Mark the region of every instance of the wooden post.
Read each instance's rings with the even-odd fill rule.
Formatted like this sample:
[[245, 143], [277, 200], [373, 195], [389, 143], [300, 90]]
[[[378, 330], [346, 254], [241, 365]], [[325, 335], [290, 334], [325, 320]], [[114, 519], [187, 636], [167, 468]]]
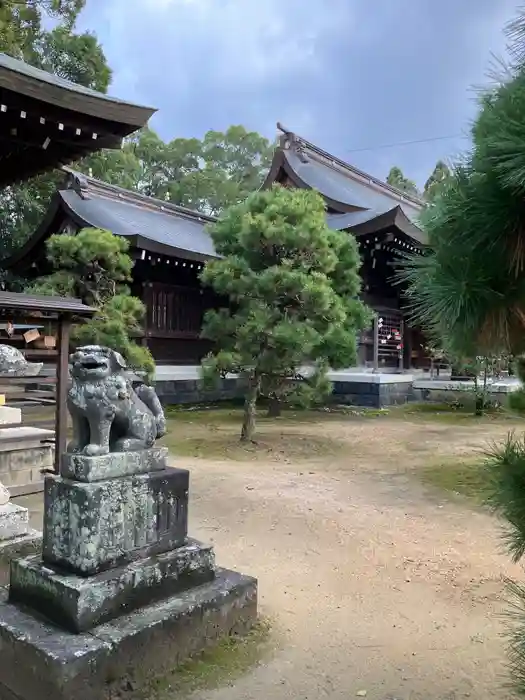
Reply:
[[405, 327], [404, 320], [400, 320], [400, 343], [402, 347], [399, 353], [399, 370], [402, 372], [404, 368], [404, 349], [405, 351], [404, 343]]
[[373, 371], [376, 372], [378, 371], [379, 363], [379, 326], [378, 315], [374, 316], [373, 329]]
[[60, 474], [60, 465], [61, 455], [66, 451], [67, 437], [67, 395], [69, 378], [68, 373], [69, 342], [70, 334], [71, 320], [69, 316], [60, 316], [58, 324], [57, 353], [56, 415], [55, 428], [55, 461], [54, 470], [56, 474]]

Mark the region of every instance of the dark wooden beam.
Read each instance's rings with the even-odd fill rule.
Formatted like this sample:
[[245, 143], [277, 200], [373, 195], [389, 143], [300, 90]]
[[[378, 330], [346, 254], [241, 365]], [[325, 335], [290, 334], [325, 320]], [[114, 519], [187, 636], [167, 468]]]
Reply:
[[62, 454], [66, 451], [67, 433], [67, 397], [69, 376], [68, 375], [69, 344], [71, 323], [71, 319], [69, 315], [65, 315], [60, 319], [58, 327], [58, 347], [57, 376], [56, 407], [55, 446], [55, 473], [60, 474], [60, 463]]

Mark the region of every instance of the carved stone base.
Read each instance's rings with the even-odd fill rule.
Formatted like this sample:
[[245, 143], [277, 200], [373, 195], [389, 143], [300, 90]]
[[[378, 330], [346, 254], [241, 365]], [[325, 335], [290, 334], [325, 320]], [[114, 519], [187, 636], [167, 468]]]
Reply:
[[64, 574], [62, 570], [46, 566], [38, 556], [12, 561], [9, 600], [16, 603], [22, 603], [41, 613], [60, 626], [71, 632], [83, 632], [144, 605], [210, 581], [214, 578], [215, 570], [213, 547], [194, 542], [167, 553], [136, 562], [89, 577]]
[[184, 544], [187, 536], [187, 520], [189, 471], [179, 469], [167, 469], [158, 472], [89, 483], [84, 483], [52, 476], [45, 479], [43, 558], [45, 563], [55, 565], [82, 576], [90, 576], [113, 567], [176, 548]]
[[128, 684], [145, 693], [152, 680], [172, 671], [190, 656], [215, 643], [220, 637], [246, 633], [257, 619], [257, 583], [255, 579], [230, 571], [218, 569], [214, 580], [143, 608], [93, 629], [89, 633], [75, 634], [65, 632], [13, 604], [0, 601], [0, 700], [72, 700], [106, 700], [117, 697]]
[[115, 452], [100, 456], [90, 456], [78, 454], [63, 454], [61, 460], [61, 477], [84, 482], [91, 482], [126, 476], [163, 470], [167, 468], [168, 449], [164, 447], [154, 447], [149, 449], [133, 452]]

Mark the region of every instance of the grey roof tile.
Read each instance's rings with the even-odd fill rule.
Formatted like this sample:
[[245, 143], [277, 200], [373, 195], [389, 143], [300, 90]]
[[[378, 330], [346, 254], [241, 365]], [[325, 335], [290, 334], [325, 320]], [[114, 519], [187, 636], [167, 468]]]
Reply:
[[70, 189], [60, 191], [62, 199], [73, 212], [90, 226], [107, 229], [118, 235], [129, 237], [140, 237], [162, 245], [168, 246], [182, 252], [186, 251], [204, 259], [217, 257], [211, 237], [205, 228], [207, 221], [196, 213], [193, 217], [169, 205], [163, 210], [158, 206], [141, 206], [140, 199], [135, 202], [102, 197], [90, 191], [88, 198], [84, 199], [75, 191]]
[[339, 169], [322, 162], [308, 155], [303, 160], [294, 150], [284, 151], [287, 162], [292, 169], [307, 186], [317, 190], [324, 196], [336, 202], [365, 209], [371, 210], [376, 215], [387, 212], [397, 205], [401, 205], [406, 215], [411, 221], [416, 222], [422, 208], [403, 200], [401, 196], [397, 197], [388, 190], [381, 191], [362, 182]]

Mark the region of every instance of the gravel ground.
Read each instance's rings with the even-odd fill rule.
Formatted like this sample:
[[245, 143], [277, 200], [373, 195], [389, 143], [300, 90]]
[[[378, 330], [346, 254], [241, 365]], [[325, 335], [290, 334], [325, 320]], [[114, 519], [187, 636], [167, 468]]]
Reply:
[[[328, 456], [318, 454], [311, 460], [278, 459], [234, 461], [188, 458], [173, 461], [191, 469], [191, 535], [215, 544], [218, 563], [259, 577], [260, 611], [273, 621], [273, 654], [258, 666], [227, 687], [196, 692], [195, 700], [344, 700], [362, 696], [375, 700], [449, 700], [471, 697], [480, 700], [511, 697], [506, 688], [502, 611], [505, 607], [502, 576], [522, 577], [521, 568], [511, 565], [501, 546], [498, 521], [460, 501], [452, 501], [421, 486], [411, 470], [436, 456], [470, 452], [488, 437], [498, 438], [508, 430], [504, 425], [465, 427], [381, 418], [373, 420], [294, 427], [294, 432], [322, 430], [323, 437], [344, 442], [343, 448]], [[41, 516], [39, 499], [24, 499], [33, 507], [35, 524]]]

